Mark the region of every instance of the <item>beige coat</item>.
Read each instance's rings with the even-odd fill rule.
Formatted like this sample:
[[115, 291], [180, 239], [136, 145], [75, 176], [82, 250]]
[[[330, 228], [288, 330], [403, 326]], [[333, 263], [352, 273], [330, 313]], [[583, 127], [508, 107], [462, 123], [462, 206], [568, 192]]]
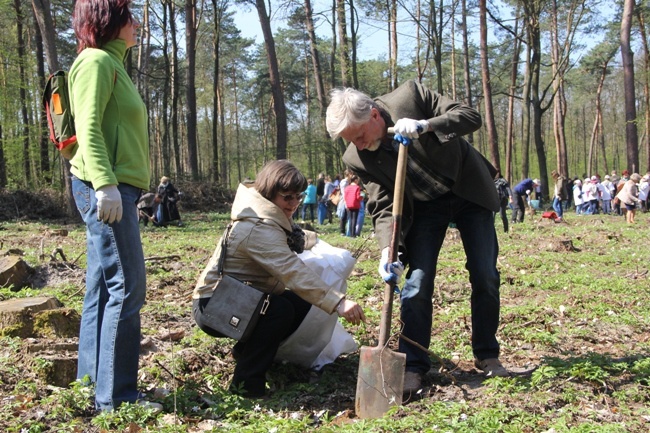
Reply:
[[[234, 223], [229, 236], [227, 253], [224, 265], [224, 272], [240, 280], [249, 282], [253, 286], [268, 293], [279, 294], [289, 288], [306, 301], [330, 314], [334, 312], [344, 295], [327, 286], [317, 274], [305, 265], [299, 257], [287, 246], [287, 234], [292, 232], [291, 222], [279, 207], [263, 197], [253, 187], [240, 184], [231, 211], [231, 219]], [[214, 253], [198, 280], [193, 293], [193, 299], [211, 297], [217, 277], [217, 264], [221, 251], [221, 239]], [[308, 232], [306, 238], [306, 250], [315, 244], [315, 234]]]
[[632, 205], [639, 202], [638, 195], [638, 189], [635, 181], [630, 179], [631, 180], [626, 181], [619, 193], [615, 196], [624, 204]]

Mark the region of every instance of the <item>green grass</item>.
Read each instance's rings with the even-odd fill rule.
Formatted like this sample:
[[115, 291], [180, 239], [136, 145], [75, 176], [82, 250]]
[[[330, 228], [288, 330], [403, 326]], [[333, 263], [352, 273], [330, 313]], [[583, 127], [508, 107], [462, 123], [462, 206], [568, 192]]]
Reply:
[[[473, 367], [470, 340], [470, 290], [461, 241], [449, 236], [439, 259], [435, 293], [431, 352], [457, 366], [448, 377], [436, 360], [425, 381], [426, 388], [421, 398], [390, 410], [382, 420], [360, 420], [353, 415], [358, 353], [342, 357], [318, 375], [291, 365], [277, 364], [269, 371], [270, 397], [264, 400], [248, 400], [227, 392], [233, 368], [229, 340], [213, 339], [191, 325], [191, 292], [226, 223], [227, 214], [184, 214], [185, 227], [145, 228], [141, 234], [147, 260], [147, 302], [143, 310], [143, 336], [153, 340], [155, 347], [142, 356], [140, 382], [144, 390], [166, 390], [155, 399], [165, 405], [165, 413], [154, 415], [134, 406], [124, 406], [113, 413], [94, 417], [88, 389], [77, 385], [59, 391], [42, 382], [37, 373], [45, 360], [24, 350], [29, 343], [17, 338], [0, 338], [0, 430], [9, 432], [82, 431], [124, 431], [133, 425], [150, 432], [224, 431], [257, 432], [642, 432], [650, 429], [650, 311], [647, 307], [649, 214], [638, 214], [635, 227], [627, 227], [623, 218], [567, 215], [568, 224], [554, 224], [537, 216], [503, 234], [499, 220], [496, 225], [500, 244], [499, 267], [502, 279], [500, 339], [504, 364], [517, 372], [514, 377], [483, 380]], [[46, 295], [55, 296], [69, 308], [82, 309], [85, 232], [84, 227], [23, 221], [4, 223], [0, 238], [5, 248], [21, 248], [24, 260], [38, 272], [57, 276], [44, 285], [16, 291], [0, 288], [0, 299]], [[383, 284], [376, 272], [379, 251], [374, 240], [341, 238], [336, 224], [317, 227], [322, 241], [360, 253], [354, 274], [348, 281], [348, 295], [363, 305], [370, 323], [359, 326], [344, 325], [360, 345], [375, 345], [382, 303]], [[158, 340], [163, 333], [177, 329], [185, 330], [182, 338], [171, 343]], [[57, 247], [65, 252], [70, 270], [48, 257]], [[67, 238], [44, 235], [55, 227], [69, 230]], [[393, 333], [397, 331], [399, 302], [394, 303]], [[570, 241], [574, 250], [561, 249], [561, 241]], [[370, 222], [364, 226], [364, 236], [370, 236]]]

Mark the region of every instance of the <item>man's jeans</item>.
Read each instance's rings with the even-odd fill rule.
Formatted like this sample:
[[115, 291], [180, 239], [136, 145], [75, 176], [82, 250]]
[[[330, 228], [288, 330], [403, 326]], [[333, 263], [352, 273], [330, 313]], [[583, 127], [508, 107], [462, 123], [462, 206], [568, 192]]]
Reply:
[[[432, 300], [438, 256], [449, 224], [454, 221], [460, 233], [467, 259], [466, 265], [472, 289], [471, 299], [472, 327], [471, 341], [474, 356], [478, 359], [498, 358], [500, 349], [496, 337], [500, 311], [500, 276], [496, 267], [498, 245], [494, 222], [493, 212], [449, 193], [438, 199], [428, 202], [415, 202], [413, 223], [405, 240], [409, 267], [401, 297], [401, 319], [404, 324], [403, 334], [426, 348], [430, 346], [433, 307]], [[401, 339], [398, 348], [407, 355], [406, 370], [425, 373], [431, 368], [431, 362], [427, 353]], [[459, 336], [463, 329], [458, 329]]]
[[556, 196], [553, 200], [552, 206], [558, 217], [561, 218], [563, 217], [563, 209], [562, 200]]
[[524, 221], [525, 211], [525, 204], [524, 197], [513, 191], [512, 214], [512, 224], [518, 223], [522, 223]]
[[96, 408], [100, 410], [111, 410], [124, 402], [135, 402], [138, 397], [137, 381], [140, 341], [140, 310], [145, 301], [146, 281], [144, 257], [140, 236], [136, 203], [140, 194], [140, 189], [124, 184], [117, 185], [122, 198], [123, 216], [119, 223], [107, 224], [97, 220], [97, 201], [91, 184], [72, 177], [72, 190], [77, 207], [86, 225], [87, 255], [86, 291], [82, 314], [79, 342], [77, 378], [81, 380], [87, 375], [95, 386], [95, 396]]

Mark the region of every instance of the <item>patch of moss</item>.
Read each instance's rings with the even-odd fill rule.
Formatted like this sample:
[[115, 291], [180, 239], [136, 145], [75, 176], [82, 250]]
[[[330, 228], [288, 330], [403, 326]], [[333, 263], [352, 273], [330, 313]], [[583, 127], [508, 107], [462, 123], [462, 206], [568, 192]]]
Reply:
[[80, 322], [81, 318], [78, 312], [72, 309], [66, 308], [53, 309], [42, 311], [34, 314], [34, 334], [40, 337], [49, 338], [68, 338], [78, 336], [80, 327]]

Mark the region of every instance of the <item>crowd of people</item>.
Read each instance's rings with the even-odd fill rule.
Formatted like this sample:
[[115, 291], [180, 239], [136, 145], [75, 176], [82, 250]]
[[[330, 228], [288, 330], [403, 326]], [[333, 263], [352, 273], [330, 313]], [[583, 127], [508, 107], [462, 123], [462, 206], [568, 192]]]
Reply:
[[[648, 197], [650, 190], [650, 171], [643, 176], [624, 170], [619, 177], [616, 170], [603, 177], [597, 173], [591, 176], [566, 178], [553, 169], [551, 176], [554, 181], [553, 194], [551, 205], [556, 217], [556, 222], [562, 221], [567, 210], [573, 207], [577, 216], [599, 214], [625, 216], [627, 223], [634, 224], [637, 210], [648, 212]], [[524, 178], [512, 188], [501, 176], [496, 176], [494, 185], [502, 196], [506, 190], [508, 195], [508, 201], [502, 199], [501, 214], [504, 221], [504, 230], [508, 232], [508, 223], [504, 216], [507, 206], [512, 209], [512, 223], [523, 223], [526, 208], [538, 208], [543, 206], [540, 191], [541, 183], [539, 179]], [[538, 202], [534, 204], [533, 193]]]

